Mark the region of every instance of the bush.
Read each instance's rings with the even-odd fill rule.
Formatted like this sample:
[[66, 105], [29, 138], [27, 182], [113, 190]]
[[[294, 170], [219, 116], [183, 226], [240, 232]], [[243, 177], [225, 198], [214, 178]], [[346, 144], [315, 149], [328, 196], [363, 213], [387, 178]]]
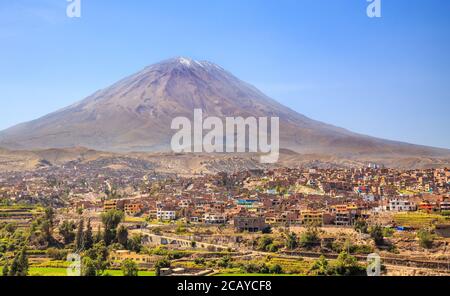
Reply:
[[420, 246], [428, 249], [432, 247], [434, 238], [432, 233], [429, 230], [423, 229], [417, 233], [417, 238], [418, 236]]
[[282, 267], [278, 264], [275, 264], [270, 266], [269, 270], [271, 274], [282, 274], [283, 272], [283, 271]]
[[130, 259], [127, 259], [122, 262], [121, 269], [123, 273], [124, 276], [128, 276], [129, 277], [134, 276], [132, 277], [138, 276], [138, 269], [137, 265], [134, 261]]
[[375, 225], [377, 226], [373, 226], [370, 230], [370, 234], [374, 241], [377, 246], [380, 246], [384, 244], [384, 240], [383, 229], [380, 225]]
[[330, 269], [329, 263], [323, 255], [319, 258], [319, 259], [315, 261], [311, 268], [309, 272], [309, 274], [317, 276], [324, 276], [329, 275], [334, 272]]
[[317, 228], [313, 227], [308, 227], [306, 231], [301, 234], [299, 241], [299, 245], [302, 247], [310, 248], [311, 247], [318, 244], [320, 240]]
[[195, 264], [200, 265], [205, 265], [205, 259], [203, 258], [195, 258], [194, 261]]
[[51, 248], [47, 249], [47, 254], [51, 259], [58, 260], [66, 260], [67, 258], [68, 252], [69, 254], [68, 250], [61, 250], [54, 248]]
[[359, 265], [356, 258], [350, 255], [346, 252], [344, 251], [339, 255], [337, 260], [336, 265], [333, 270], [334, 274], [337, 275], [350, 276], [361, 275], [365, 274], [366, 271], [364, 267]]
[[231, 267], [231, 258], [228, 256], [224, 256], [226, 257], [223, 257], [218, 261], [217, 266], [223, 268]]
[[363, 219], [359, 219], [355, 222], [354, 227], [355, 230], [365, 234], [369, 233], [368, 232], [368, 226], [367, 222]]

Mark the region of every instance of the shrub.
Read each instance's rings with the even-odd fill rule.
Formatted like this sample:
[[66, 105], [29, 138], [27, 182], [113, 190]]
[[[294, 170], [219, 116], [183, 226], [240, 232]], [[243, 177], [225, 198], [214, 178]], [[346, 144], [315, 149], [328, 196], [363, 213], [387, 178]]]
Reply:
[[301, 234], [299, 241], [299, 246], [309, 248], [319, 243], [319, 237], [317, 228], [313, 227], [308, 227], [306, 231]]
[[432, 233], [429, 230], [423, 229], [417, 233], [417, 238], [418, 236], [420, 246], [428, 249], [432, 247], [434, 238]]

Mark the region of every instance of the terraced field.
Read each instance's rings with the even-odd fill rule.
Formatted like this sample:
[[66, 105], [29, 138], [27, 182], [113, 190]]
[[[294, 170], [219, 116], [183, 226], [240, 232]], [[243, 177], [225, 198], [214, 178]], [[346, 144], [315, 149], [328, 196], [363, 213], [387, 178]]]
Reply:
[[398, 213], [394, 215], [394, 220], [397, 225], [415, 228], [418, 229], [431, 226], [434, 224], [450, 224], [450, 217], [443, 217], [445, 216], [435, 214], [419, 213]]

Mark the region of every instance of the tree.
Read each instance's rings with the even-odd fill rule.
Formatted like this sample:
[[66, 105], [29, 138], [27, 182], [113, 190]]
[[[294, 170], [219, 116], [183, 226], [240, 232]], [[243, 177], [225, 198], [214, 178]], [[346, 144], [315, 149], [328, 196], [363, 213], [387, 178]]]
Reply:
[[24, 247], [15, 257], [8, 271], [8, 276], [27, 276], [29, 267], [28, 258], [26, 252], [26, 248]]
[[40, 226], [41, 234], [40, 236], [42, 240], [48, 244], [49, 244], [53, 241], [52, 232], [52, 228], [51, 224], [49, 220], [43, 220]]
[[217, 264], [218, 266], [219, 267], [226, 268], [230, 266], [231, 258], [229, 256], [225, 256], [223, 257], [219, 260]]
[[131, 276], [138, 276], [138, 268], [136, 264], [133, 260], [129, 259], [127, 259], [122, 262], [121, 268], [124, 276], [130, 277]]
[[268, 250], [272, 248], [269, 246], [273, 245], [273, 240], [271, 237], [267, 236], [263, 236], [258, 240], [257, 245], [257, 250], [262, 251], [270, 251]]
[[115, 210], [111, 210], [101, 215], [102, 222], [104, 226], [104, 231], [103, 238], [106, 244], [106, 245], [110, 245], [116, 237], [116, 229], [122, 220], [124, 216], [123, 212], [121, 211]]
[[89, 257], [84, 257], [82, 261], [82, 267], [81, 272], [82, 276], [92, 277], [97, 275], [97, 270], [96, 263]]
[[81, 218], [79, 221], [77, 229], [77, 231], [75, 239], [75, 245], [74, 247], [76, 251], [79, 251], [84, 250], [83, 234], [84, 228], [84, 220]]
[[316, 260], [310, 270], [310, 274], [311, 273], [314, 275], [320, 276], [324, 276], [329, 275], [330, 271], [329, 270], [329, 263], [326, 259], [325, 256], [322, 255], [318, 260]]
[[156, 262], [155, 265], [156, 276], [160, 276], [160, 270], [163, 268], [170, 268], [171, 264], [169, 260], [165, 258], [166, 259], [161, 259]]
[[117, 233], [116, 238], [118, 243], [125, 247], [127, 246], [128, 240], [128, 232], [127, 228], [122, 225], [117, 229]]
[[293, 233], [293, 232], [286, 235], [285, 240], [286, 248], [290, 249], [288, 250], [293, 250], [297, 248], [298, 246], [297, 234]]
[[88, 249], [92, 248], [93, 244], [94, 244], [94, 240], [93, 236], [91, 222], [89, 218], [88, 220], [87, 227], [85, 232], [83, 234], [84, 249]]
[[433, 239], [433, 235], [429, 230], [425, 229], [421, 229], [423, 230], [418, 231], [417, 236], [418, 237], [420, 246], [428, 249], [432, 247], [434, 238]]
[[104, 242], [102, 240], [101, 242], [94, 244], [92, 248], [87, 250], [85, 253], [85, 257], [86, 257], [90, 258], [95, 266], [96, 271], [97, 275], [102, 274], [106, 268], [108, 264], [107, 260], [108, 256], [108, 250]]
[[142, 248], [142, 235], [138, 234], [134, 234], [128, 241], [128, 250], [136, 252], [140, 252]]
[[383, 227], [382, 229], [381, 225], [374, 225], [370, 230], [370, 234], [374, 241], [377, 246], [380, 246], [384, 244]]
[[3, 267], [2, 271], [2, 275], [5, 277], [8, 276], [9, 270], [9, 264], [7, 261], [6, 263]]
[[75, 238], [75, 235], [74, 230], [76, 227], [74, 223], [70, 221], [64, 221], [63, 224], [60, 225], [59, 230], [58, 228], [60, 234], [63, 238], [64, 240], [64, 244], [69, 244], [73, 242]]
[[96, 243], [100, 243], [98, 242], [102, 241], [103, 236], [102, 234], [100, 225], [98, 225], [96, 234], [95, 235], [94, 240], [94, 244]]
[[49, 207], [46, 207], [44, 213], [44, 219], [48, 221], [49, 222], [51, 226], [53, 226], [54, 212], [53, 208]]
[[302, 233], [299, 240], [299, 244], [301, 247], [305, 247], [307, 248], [311, 247], [319, 242], [319, 235], [318, 231], [316, 227], [309, 226], [306, 230], [306, 231]]
[[353, 256], [349, 255], [346, 251], [342, 251], [339, 255], [337, 259], [335, 269], [334, 267], [334, 272], [336, 275], [351, 276], [360, 275], [364, 274], [365, 270], [364, 267], [360, 266], [357, 261], [357, 259]]
[[367, 222], [363, 219], [358, 219], [355, 221], [354, 228], [355, 230], [360, 232], [364, 234], [367, 234], [368, 232], [368, 226]]
[[278, 264], [274, 264], [269, 267], [269, 270], [271, 274], [282, 274], [283, 272], [283, 271], [282, 267]]

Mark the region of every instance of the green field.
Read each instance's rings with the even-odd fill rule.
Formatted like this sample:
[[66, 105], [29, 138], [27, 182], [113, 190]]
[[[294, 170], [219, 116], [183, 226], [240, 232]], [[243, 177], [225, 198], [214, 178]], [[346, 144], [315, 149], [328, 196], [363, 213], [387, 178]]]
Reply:
[[417, 212], [413, 213], [396, 213], [394, 216], [394, 220], [398, 225], [403, 226], [417, 228], [422, 228], [430, 226], [434, 224], [443, 224], [450, 223], [449, 217], [445, 217], [441, 215], [435, 214], [430, 214], [424, 213]]

